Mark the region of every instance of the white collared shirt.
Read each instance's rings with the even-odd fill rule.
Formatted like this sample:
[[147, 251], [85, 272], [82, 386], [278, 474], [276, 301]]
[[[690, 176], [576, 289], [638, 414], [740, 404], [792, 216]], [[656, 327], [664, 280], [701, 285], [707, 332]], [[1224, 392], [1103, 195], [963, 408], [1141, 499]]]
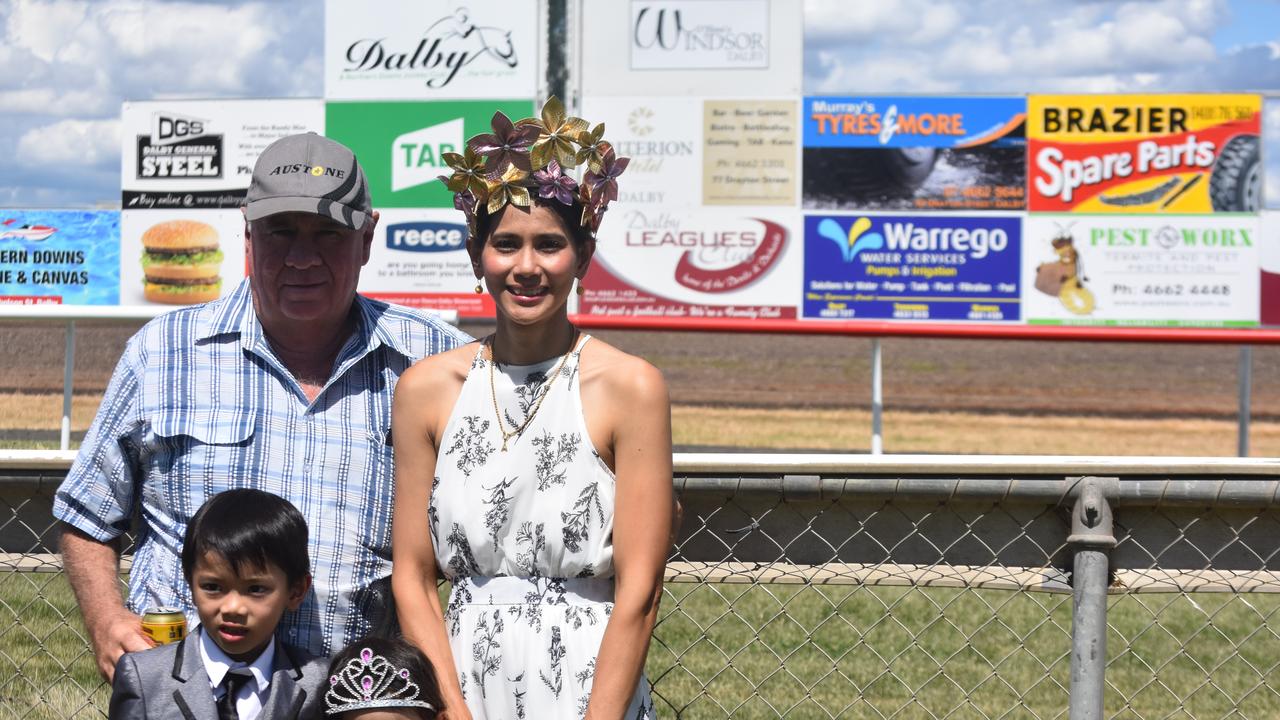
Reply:
[[231, 659], [212, 639], [202, 628], [200, 634], [200, 653], [214, 694], [215, 702], [220, 699], [224, 690], [221, 686], [226, 675], [229, 671], [237, 669], [247, 669], [256, 682], [244, 684], [239, 690], [236, 700], [236, 710], [240, 720], [253, 720], [260, 714], [268, 696], [276, 645], [274, 636], [260, 655], [250, 663]]

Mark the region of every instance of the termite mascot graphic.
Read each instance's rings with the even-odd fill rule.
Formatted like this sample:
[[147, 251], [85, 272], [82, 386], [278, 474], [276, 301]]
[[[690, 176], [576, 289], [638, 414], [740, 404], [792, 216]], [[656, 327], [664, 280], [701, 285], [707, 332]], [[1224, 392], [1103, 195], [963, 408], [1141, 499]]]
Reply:
[[1036, 269], [1035, 289], [1051, 296], [1056, 296], [1068, 311], [1077, 315], [1090, 315], [1095, 307], [1095, 299], [1093, 293], [1083, 286], [1087, 279], [1081, 272], [1079, 252], [1075, 248], [1069, 225], [1065, 228], [1059, 228], [1059, 232], [1051, 240], [1052, 247], [1058, 257], [1057, 261], [1039, 264]]

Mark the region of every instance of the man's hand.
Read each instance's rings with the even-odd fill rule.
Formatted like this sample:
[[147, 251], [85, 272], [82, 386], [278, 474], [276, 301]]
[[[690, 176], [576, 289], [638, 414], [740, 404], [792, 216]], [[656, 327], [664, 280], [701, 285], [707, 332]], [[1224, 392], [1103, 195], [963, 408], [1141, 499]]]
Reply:
[[112, 683], [116, 665], [123, 653], [142, 651], [154, 646], [154, 642], [142, 632], [140, 616], [120, 607], [111, 613], [99, 615], [88, 629], [99, 672], [108, 684]]
[[118, 550], [114, 542], [101, 542], [67, 524], [63, 524], [60, 545], [64, 569], [78, 602], [93, 649], [100, 674], [110, 683], [113, 679], [115, 664], [124, 653], [148, 649], [154, 644], [142, 631], [140, 617], [126, 609], [120, 590]]

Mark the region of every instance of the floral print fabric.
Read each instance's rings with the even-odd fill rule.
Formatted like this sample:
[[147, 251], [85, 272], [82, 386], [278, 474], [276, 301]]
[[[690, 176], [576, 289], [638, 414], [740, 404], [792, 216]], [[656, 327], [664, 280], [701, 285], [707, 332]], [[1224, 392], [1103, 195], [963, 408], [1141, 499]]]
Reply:
[[[577, 381], [580, 353], [589, 338], [584, 336], [561, 366], [559, 357], [529, 366], [496, 365], [492, 382], [507, 431], [520, 427], [535, 407], [536, 415], [520, 435], [508, 439], [506, 452], [496, 416], [485, 347], [480, 347], [443, 435], [427, 516], [438, 564], [454, 585], [444, 617], [464, 696], [475, 720], [518, 720], [528, 717], [580, 718], [585, 714], [601, 639], [613, 605], [612, 531], [615, 478], [591, 444], [584, 422]], [[654, 718], [648, 682], [642, 676], [626, 718]]]

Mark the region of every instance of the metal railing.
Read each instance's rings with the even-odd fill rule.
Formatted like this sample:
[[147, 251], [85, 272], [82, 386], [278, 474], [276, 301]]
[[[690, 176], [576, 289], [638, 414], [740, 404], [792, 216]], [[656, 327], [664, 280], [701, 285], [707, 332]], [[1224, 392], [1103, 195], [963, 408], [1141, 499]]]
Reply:
[[[668, 567], [664, 601], [646, 667], [662, 717], [909, 718], [1265, 718], [1280, 711], [1280, 461], [1230, 459], [711, 455], [676, 455], [676, 486], [685, 507], [685, 523]], [[107, 694], [96, 675], [77, 611], [51, 548], [54, 527], [47, 510], [67, 463], [60, 453], [15, 453], [0, 473], [0, 717], [102, 717]]]

